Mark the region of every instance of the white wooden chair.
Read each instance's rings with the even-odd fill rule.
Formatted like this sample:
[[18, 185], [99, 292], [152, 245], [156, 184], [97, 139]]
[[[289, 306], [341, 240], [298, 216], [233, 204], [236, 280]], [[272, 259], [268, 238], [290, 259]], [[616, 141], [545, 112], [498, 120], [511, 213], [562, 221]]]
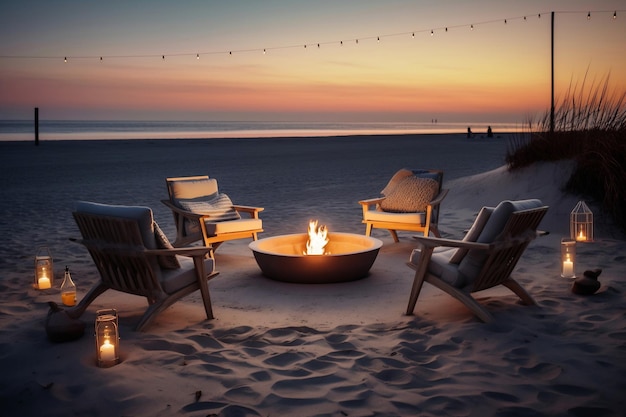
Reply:
[[438, 228], [440, 205], [449, 190], [442, 189], [443, 179], [443, 170], [417, 170], [401, 169], [394, 175], [382, 191], [380, 197], [359, 201], [363, 212], [363, 218], [362, 223], [366, 224], [366, 236], [370, 236], [373, 228], [387, 229], [395, 242], [399, 242], [397, 230], [420, 232], [427, 237], [431, 232], [434, 236], [441, 237]]
[[217, 275], [214, 258], [206, 256], [212, 251], [212, 247], [173, 248], [154, 220], [151, 209], [147, 207], [109, 205], [87, 202], [79, 202], [73, 215], [82, 235], [80, 242], [87, 248], [100, 274], [100, 279], [77, 305], [67, 310], [71, 318], [78, 318], [97, 297], [109, 289], [145, 297], [149, 306], [136, 326], [136, 330], [140, 331], [146, 328], [158, 314], [181, 298], [195, 291], [200, 290], [207, 319], [214, 318], [212, 310], [210, 295], [207, 281]]
[[259, 214], [264, 208], [239, 205], [234, 205], [227, 195], [219, 192], [217, 180], [206, 176], [190, 176], [165, 178], [169, 196], [169, 200], [162, 200], [163, 204], [172, 210], [177, 232], [173, 247], [185, 246], [201, 240], [206, 247], [211, 246], [215, 250], [225, 241], [248, 238], [257, 241], [258, 233], [263, 232], [263, 226]]
[[[495, 208], [485, 207], [481, 209], [473, 225], [463, 240], [441, 239], [443, 238], [415, 236], [421, 248], [414, 250], [407, 265], [416, 271], [406, 313], [412, 315], [423, 284], [428, 282], [459, 300], [483, 321], [490, 322], [494, 317], [471, 296], [472, 293], [491, 288], [501, 284], [513, 291], [525, 304], [537, 304], [532, 296], [516, 281], [510, 275], [529, 243], [538, 235], [537, 228], [548, 209], [540, 200], [503, 201]], [[433, 252], [436, 247], [447, 247], [447, 250]]]

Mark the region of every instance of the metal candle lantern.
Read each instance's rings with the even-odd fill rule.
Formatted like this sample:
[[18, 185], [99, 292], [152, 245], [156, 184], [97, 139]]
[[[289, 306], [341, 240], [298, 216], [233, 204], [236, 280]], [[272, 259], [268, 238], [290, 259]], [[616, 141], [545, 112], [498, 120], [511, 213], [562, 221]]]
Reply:
[[54, 279], [53, 264], [53, 260], [49, 250], [47, 247], [40, 247], [36, 254], [34, 264], [34, 288], [42, 290], [52, 288]]
[[589, 242], [593, 241], [593, 213], [585, 203], [584, 201], [579, 201], [570, 214], [570, 237], [579, 242]]
[[574, 239], [563, 238], [561, 241], [561, 277], [568, 278], [575, 278], [576, 258], [576, 240]]
[[118, 319], [117, 313], [115, 309], [97, 310], [95, 326], [95, 335], [96, 347], [97, 363], [99, 367], [109, 367], [113, 366], [119, 362], [119, 342]]

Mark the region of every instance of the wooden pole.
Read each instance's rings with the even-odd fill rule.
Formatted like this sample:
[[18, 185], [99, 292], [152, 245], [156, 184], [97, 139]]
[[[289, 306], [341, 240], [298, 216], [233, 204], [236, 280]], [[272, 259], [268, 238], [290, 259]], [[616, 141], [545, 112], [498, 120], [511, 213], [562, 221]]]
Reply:
[[38, 146], [39, 144], [39, 111], [38, 107], [35, 107], [34, 112], [34, 119], [35, 141], [35, 145]]
[[555, 13], [553, 10], [551, 13], [551, 98], [550, 121], [550, 133], [554, 133], [555, 125], [555, 110], [554, 93], [555, 89], [554, 84], [554, 21]]

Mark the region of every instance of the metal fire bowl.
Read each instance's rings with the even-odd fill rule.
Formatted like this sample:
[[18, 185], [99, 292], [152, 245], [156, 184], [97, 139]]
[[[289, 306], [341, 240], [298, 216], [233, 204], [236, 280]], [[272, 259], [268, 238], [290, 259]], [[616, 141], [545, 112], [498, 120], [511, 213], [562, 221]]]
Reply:
[[308, 234], [296, 234], [284, 235], [257, 240], [249, 244], [258, 265], [265, 276], [272, 279], [285, 282], [310, 284], [317, 283], [334, 283], [358, 280], [367, 276], [383, 243], [378, 239], [362, 235], [343, 233], [328, 233], [329, 242], [326, 247], [327, 254], [321, 255], [304, 255]]

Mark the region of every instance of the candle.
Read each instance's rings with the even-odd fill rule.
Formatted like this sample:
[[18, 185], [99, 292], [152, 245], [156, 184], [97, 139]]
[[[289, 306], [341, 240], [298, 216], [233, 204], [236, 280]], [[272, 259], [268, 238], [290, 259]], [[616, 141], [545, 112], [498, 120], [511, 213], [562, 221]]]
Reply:
[[582, 226], [576, 240], [579, 241], [586, 241], [586, 237], [583, 231]]
[[41, 289], [47, 289], [51, 288], [51, 283], [49, 278], [45, 276], [38, 278], [38, 288]]
[[103, 344], [100, 348], [100, 357], [101, 361], [111, 361], [115, 360], [115, 346], [111, 344], [110, 344], [109, 340], [105, 340]]
[[563, 276], [568, 277], [570, 277], [574, 275], [574, 270], [573, 263], [568, 257], [563, 263]]

